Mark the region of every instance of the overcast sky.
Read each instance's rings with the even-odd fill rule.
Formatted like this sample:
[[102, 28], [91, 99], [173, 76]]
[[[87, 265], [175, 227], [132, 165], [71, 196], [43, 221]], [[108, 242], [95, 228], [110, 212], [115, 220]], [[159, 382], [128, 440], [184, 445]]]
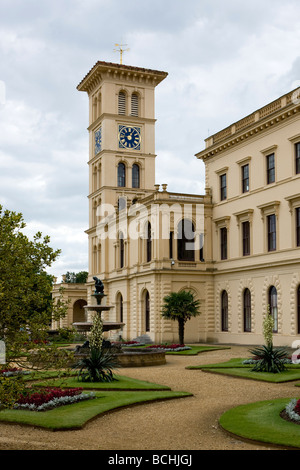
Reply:
[[60, 258], [49, 271], [59, 277], [66, 272], [88, 270], [87, 236], [84, 232], [88, 227], [88, 99], [86, 93], [76, 91], [76, 86], [98, 60], [119, 63], [119, 54], [114, 51], [116, 43], [127, 44], [123, 64], [165, 71], [170, 75], [156, 88], [156, 183], [167, 183], [171, 192], [204, 193], [204, 167], [193, 155], [204, 148], [205, 138], [300, 85], [300, 0], [253, 0], [246, 2], [239, 0], [67, 0], [0, 0], [0, 205], [23, 214], [29, 236], [38, 231], [51, 236], [51, 246], [63, 250]]

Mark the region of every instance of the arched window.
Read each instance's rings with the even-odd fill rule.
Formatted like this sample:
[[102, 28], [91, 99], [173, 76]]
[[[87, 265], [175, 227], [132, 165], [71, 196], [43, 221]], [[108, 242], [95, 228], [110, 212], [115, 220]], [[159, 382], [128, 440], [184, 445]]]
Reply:
[[250, 291], [247, 287], [244, 291], [243, 296], [243, 306], [244, 326], [244, 332], [250, 332], [251, 330], [251, 295]]
[[116, 307], [117, 305], [117, 321], [121, 321], [119, 322], [123, 323], [123, 298], [121, 293], [118, 293], [117, 298]]
[[179, 222], [177, 230], [177, 246], [178, 260], [185, 261], [195, 261], [195, 254], [194, 247], [195, 249], [194, 238], [195, 236], [193, 223], [189, 219], [184, 219]]
[[148, 290], [145, 295], [145, 328], [146, 332], [150, 331], [150, 298]]
[[124, 163], [119, 163], [118, 168], [118, 179], [117, 183], [118, 187], [125, 187], [126, 183], [126, 168]]
[[298, 326], [298, 330], [297, 333], [300, 334], [300, 286], [299, 284], [297, 291], [297, 315], [298, 323], [297, 321]]
[[124, 91], [120, 91], [118, 97], [118, 114], [121, 115], [125, 115], [126, 113], [126, 94]]
[[119, 262], [120, 268], [123, 268], [124, 266], [125, 253], [124, 250], [124, 236], [122, 232], [120, 232], [119, 235]]
[[226, 291], [224, 290], [223, 289], [221, 296], [221, 327], [222, 331], [228, 331], [228, 295]]
[[152, 257], [152, 242], [151, 225], [149, 221], [147, 224], [147, 230], [146, 237], [147, 235], [146, 250], [146, 261], [149, 262], [151, 261]]
[[131, 115], [134, 116], [139, 116], [139, 98], [137, 93], [133, 93], [131, 97]]
[[138, 164], [134, 164], [132, 167], [132, 187], [135, 188], [139, 188], [140, 186], [140, 168]]
[[274, 325], [273, 332], [278, 332], [278, 314], [277, 295], [277, 291], [275, 287], [273, 286], [271, 286], [269, 290], [269, 297], [270, 313], [272, 316], [274, 321]]
[[88, 304], [87, 303], [84, 299], [80, 299], [76, 300], [73, 306], [73, 322], [85, 322], [86, 320], [85, 315], [85, 311], [84, 306]]

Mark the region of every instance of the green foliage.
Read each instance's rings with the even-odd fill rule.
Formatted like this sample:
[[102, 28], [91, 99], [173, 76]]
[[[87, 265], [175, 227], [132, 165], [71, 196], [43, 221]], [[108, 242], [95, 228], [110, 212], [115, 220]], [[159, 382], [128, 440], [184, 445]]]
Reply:
[[196, 300], [194, 294], [190, 291], [181, 291], [179, 292], [172, 292], [168, 295], [164, 297], [163, 301], [164, 301], [162, 308], [162, 315], [164, 318], [178, 321], [179, 343], [183, 345], [184, 343], [184, 327], [186, 322], [193, 317], [200, 315], [199, 308], [200, 304], [199, 300]]
[[62, 354], [46, 342], [47, 331], [49, 327], [52, 315], [57, 319], [65, 316], [67, 307], [63, 301], [55, 305], [51, 295], [54, 278], [46, 272], [46, 268], [50, 267], [60, 254], [60, 250], [54, 250], [50, 245], [50, 240], [49, 236], [43, 236], [40, 231], [30, 240], [23, 232], [26, 226], [22, 214], [6, 210], [0, 205], [0, 336], [5, 342], [7, 363], [16, 363], [22, 368], [27, 360], [26, 366], [35, 368], [34, 362], [39, 357], [38, 364], [45, 362], [55, 368], [56, 363], [62, 364]]
[[84, 382], [110, 382], [114, 379], [112, 370], [119, 366], [115, 355], [109, 352], [102, 349], [91, 348], [89, 356], [81, 358], [74, 366], [74, 369], [79, 369], [78, 375], [78, 379]]
[[53, 335], [51, 339], [55, 341], [56, 342], [73, 342], [77, 334], [77, 332], [75, 328], [66, 328], [62, 327], [58, 329], [57, 334]]
[[13, 408], [19, 397], [21, 393], [25, 390], [25, 386], [23, 380], [21, 376], [15, 376], [7, 377], [1, 376], [0, 379], [0, 404], [6, 408]]
[[68, 283], [86, 283], [88, 275], [88, 272], [86, 271], [81, 271], [77, 273], [68, 271], [65, 276], [65, 282]]
[[288, 353], [285, 347], [274, 347], [272, 343], [270, 344], [264, 345], [261, 347], [255, 348], [249, 351], [258, 359], [256, 363], [252, 369], [254, 371], [263, 372], [278, 373], [286, 370], [286, 366], [284, 361], [288, 358]]
[[255, 348], [249, 351], [249, 352], [253, 354], [257, 360], [252, 370], [258, 372], [263, 372], [278, 373], [286, 370], [285, 360], [288, 358], [288, 353], [287, 349], [283, 347], [274, 348], [273, 343], [274, 320], [270, 312], [270, 306], [268, 305], [267, 309], [267, 313], [264, 318], [263, 323], [263, 331], [265, 342], [266, 344], [261, 347]]
[[53, 250], [50, 246], [50, 240], [48, 236], [43, 237], [40, 232], [34, 235], [33, 240], [29, 240], [22, 230], [26, 227], [22, 214], [5, 210], [0, 204], [0, 338], [5, 336], [6, 342], [14, 339], [20, 329], [32, 324], [49, 325], [53, 308], [51, 296], [53, 277], [47, 274], [46, 270], [58, 257], [60, 250]]

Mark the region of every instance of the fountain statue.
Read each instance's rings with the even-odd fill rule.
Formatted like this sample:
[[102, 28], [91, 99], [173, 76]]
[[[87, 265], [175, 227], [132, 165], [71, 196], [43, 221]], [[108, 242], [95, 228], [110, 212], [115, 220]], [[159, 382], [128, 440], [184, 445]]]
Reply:
[[[104, 292], [104, 285], [102, 281], [94, 275], [93, 279], [95, 282], [95, 289], [92, 295], [96, 300], [96, 304], [92, 303], [84, 306], [86, 312], [85, 314], [86, 322], [77, 322], [73, 323], [73, 325], [79, 333], [89, 333], [92, 327], [93, 322], [88, 320], [88, 312], [92, 311], [92, 312], [101, 316], [101, 312], [108, 311], [113, 307], [106, 305], [102, 305], [102, 301], [106, 295]], [[103, 331], [117, 330], [124, 326], [124, 322], [111, 322], [103, 321]]]

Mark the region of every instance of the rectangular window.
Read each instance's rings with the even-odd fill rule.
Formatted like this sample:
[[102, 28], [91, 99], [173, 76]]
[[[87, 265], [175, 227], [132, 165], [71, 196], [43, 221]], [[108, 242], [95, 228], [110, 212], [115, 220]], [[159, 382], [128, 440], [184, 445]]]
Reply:
[[243, 256], [247, 256], [250, 255], [250, 222], [248, 221], [242, 223], [242, 233], [243, 241], [242, 239], [243, 247]]
[[275, 214], [272, 214], [267, 217], [268, 237], [268, 251], [275, 251], [276, 249], [276, 218]]
[[273, 153], [266, 157], [267, 161], [267, 184], [270, 184], [275, 182], [275, 154]]
[[169, 244], [169, 255], [170, 259], [173, 259], [173, 246], [174, 232], [171, 231], [170, 233]]
[[220, 193], [221, 201], [225, 200], [227, 197], [227, 189], [226, 174], [224, 174], [220, 176]]
[[242, 192], [244, 193], [249, 191], [249, 165], [247, 164], [242, 166]]
[[227, 229], [228, 228], [224, 227], [220, 229], [220, 234], [221, 252], [221, 258], [222, 260], [226, 260], [227, 258]]
[[300, 207], [298, 208], [296, 208], [296, 243], [299, 248], [300, 246]]
[[295, 144], [295, 166], [296, 174], [300, 174], [300, 142]]
[[204, 259], [204, 234], [200, 234], [199, 236], [199, 240], [200, 248], [199, 253], [200, 261], [202, 262], [206, 261]]

